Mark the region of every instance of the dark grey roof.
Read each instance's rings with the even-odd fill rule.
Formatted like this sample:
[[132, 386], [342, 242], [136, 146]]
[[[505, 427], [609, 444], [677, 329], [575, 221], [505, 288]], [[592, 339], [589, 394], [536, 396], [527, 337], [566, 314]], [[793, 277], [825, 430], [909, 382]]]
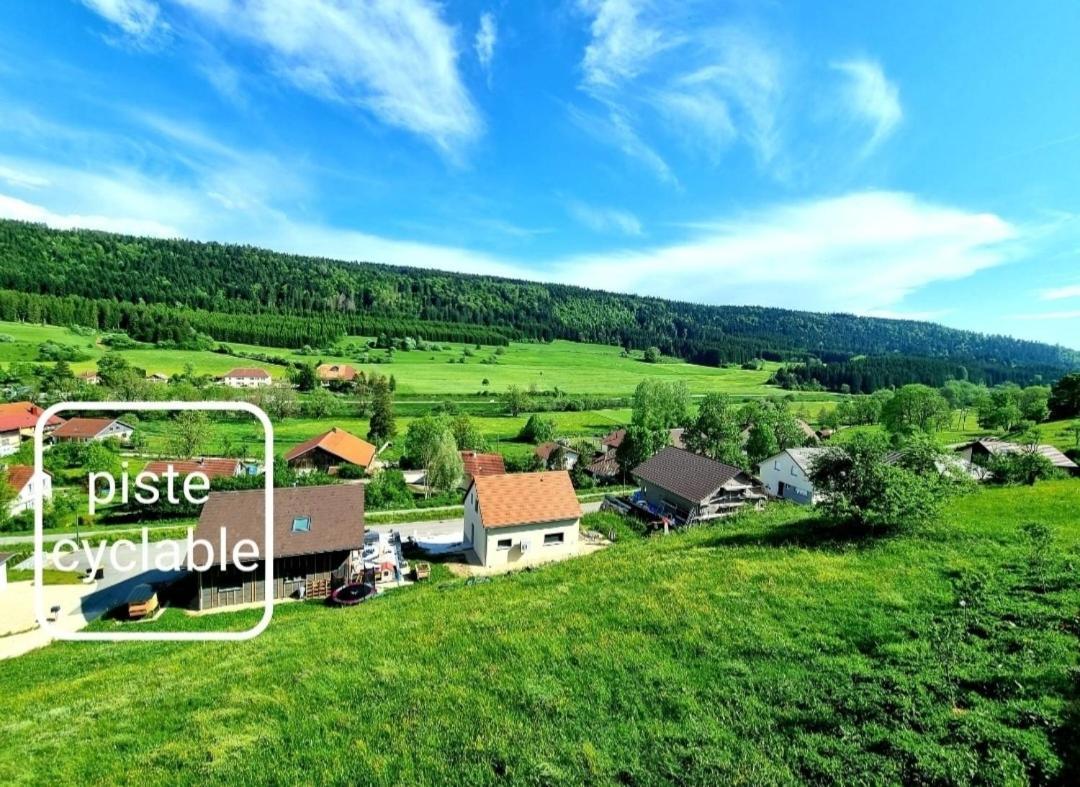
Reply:
[[632, 475], [639, 480], [662, 488], [688, 501], [699, 502], [708, 498], [730, 480], [743, 473], [742, 469], [669, 445], [651, 458], [633, 469]]
[[[339, 485], [281, 488], [274, 490], [274, 557], [281, 557], [357, 549], [362, 548], [364, 533], [364, 487], [360, 483]], [[260, 557], [264, 556], [265, 524], [264, 489], [229, 492], [212, 492], [203, 507], [194, 537], [207, 540], [218, 550], [220, 538], [219, 528], [225, 527], [228, 556], [231, 560], [233, 544], [243, 539], [250, 539], [258, 545]], [[294, 532], [293, 523], [296, 518], [310, 518], [310, 531]], [[196, 552], [196, 559], [203, 559], [201, 552]]]

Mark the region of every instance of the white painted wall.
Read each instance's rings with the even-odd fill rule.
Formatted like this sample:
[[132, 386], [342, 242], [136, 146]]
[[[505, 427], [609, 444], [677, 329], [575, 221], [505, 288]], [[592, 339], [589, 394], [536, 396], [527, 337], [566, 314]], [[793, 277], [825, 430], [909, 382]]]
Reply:
[[808, 477], [788, 453], [783, 452], [759, 463], [759, 477], [769, 495], [804, 504], [816, 502], [813, 485]]
[[[464, 539], [470, 543], [481, 564], [489, 568], [522, 566], [566, 558], [577, 554], [580, 524], [579, 519], [491, 528], [486, 528], [482, 525], [476, 503], [476, 486], [471, 487], [464, 504]], [[561, 535], [561, 542], [545, 544], [545, 536], [556, 538]]]
[[237, 388], [244, 388], [268, 386], [272, 383], [272, 379], [268, 377], [226, 377], [222, 379], [226, 386]]
[[12, 431], [0, 433], [0, 456], [8, 456], [17, 452], [20, 446], [22, 438], [19, 430], [12, 430]]
[[[32, 478], [12, 501], [9, 507], [11, 515], [14, 516], [27, 510], [32, 510], [34, 506], [35, 492], [37, 481]], [[52, 499], [52, 478], [47, 474], [43, 474], [41, 483], [43, 500], [47, 502]]]

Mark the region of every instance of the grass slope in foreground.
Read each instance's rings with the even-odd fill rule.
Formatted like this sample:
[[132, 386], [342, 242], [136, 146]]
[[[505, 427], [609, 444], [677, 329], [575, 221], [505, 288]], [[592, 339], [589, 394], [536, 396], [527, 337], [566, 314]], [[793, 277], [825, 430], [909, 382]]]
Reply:
[[[765, 515], [660, 539], [624, 542], [596, 555], [470, 587], [457, 580], [396, 592], [349, 611], [297, 605], [280, 607], [267, 633], [246, 644], [57, 645], [0, 666], [0, 782], [130, 783], [583, 783], [781, 783], [793, 781], [988, 783], [1063, 780], [1077, 767], [1077, 684], [1077, 574], [1052, 568], [1036, 583], [1030, 576], [1032, 552], [1019, 526], [1035, 519], [1055, 528], [1051, 554], [1076, 564], [1080, 557], [1080, 484], [1066, 480], [1023, 489], [986, 490], [952, 503], [941, 524], [918, 534], [857, 545], [821, 540], [802, 511], [778, 506]], [[223, 625], [213, 616], [186, 620], [188, 626]], [[237, 613], [230, 625], [249, 625], [255, 613]]]

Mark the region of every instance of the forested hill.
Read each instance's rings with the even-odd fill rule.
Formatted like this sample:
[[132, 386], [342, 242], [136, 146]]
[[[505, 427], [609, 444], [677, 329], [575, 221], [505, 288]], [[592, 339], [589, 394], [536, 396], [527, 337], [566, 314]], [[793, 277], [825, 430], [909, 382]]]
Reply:
[[[272, 321], [239, 315], [292, 315], [329, 327], [322, 333], [370, 325], [371, 320], [470, 326], [509, 338], [567, 339], [642, 347], [653, 345], [668, 353], [705, 363], [746, 360], [756, 356], [774, 359], [797, 358], [808, 351], [829, 362], [858, 354], [923, 356], [969, 360], [1008, 367], [1018, 365], [1062, 369], [1080, 364], [1080, 352], [1041, 343], [951, 329], [936, 324], [743, 306], [710, 306], [589, 290], [571, 286], [525, 282], [416, 268], [345, 262], [277, 253], [252, 247], [132, 237], [85, 230], [59, 231], [34, 224], [0, 220], [0, 289], [9, 290], [11, 309], [17, 309], [14, 293], [67, 298], [65, 309], [83, 314], [111, 312], [110, 302], [157, 305], [155, 315], [173, 310], [177, 324], [186, 322], [214, 336], [216, 324], [234, 340], [238, 326], [260, 323], [300, 324], [284, 318]], [[237, 315], [224, 321], [221, 314]]]

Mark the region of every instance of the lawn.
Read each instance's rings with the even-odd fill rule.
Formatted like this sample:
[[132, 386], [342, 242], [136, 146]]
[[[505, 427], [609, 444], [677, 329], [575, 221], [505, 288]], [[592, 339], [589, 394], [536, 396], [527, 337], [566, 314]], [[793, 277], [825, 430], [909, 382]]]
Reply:
[[[1080, 561], [1080, 483], [1065, 481], [1018, 489], [986, 489], [950, 504], [940, 524], [919, 532], [867, 543], [840, 541], [800, 510], [776, 505], [767, 513], [667, 537], [627, 539], [596, 555], [471, 586], [455, 579], [398, 591], [351, 610], [284, 604], [265, 634], [245, 644], [57, 644], [0, 666], [0, 782], [138, 783], [623, 784], [924, 783], [1076, 783], [1080, 722], [1077, 683], [1080, 581], [1067, 564]], [[259, 612], [192, 618], [173, 612], [154, 625], [196, 628], [249, 626]], [[1053, 527], [1050, 550], [1037, 554], [1020, 525], [1033, 519]]]

